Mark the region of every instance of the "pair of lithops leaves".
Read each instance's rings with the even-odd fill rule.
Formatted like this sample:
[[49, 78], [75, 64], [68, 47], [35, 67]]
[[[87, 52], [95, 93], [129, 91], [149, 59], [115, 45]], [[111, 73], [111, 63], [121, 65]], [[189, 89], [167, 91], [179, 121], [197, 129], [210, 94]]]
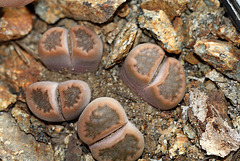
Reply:
[[91, 94], [90, 88], [86, 82], [79, 80], [70, 80], [60, 83], [56, 82], [44, 81], [35, 83], [29, 86], [26, 92], [26, 99], [29, 109], [38, 117], [43, 120], [51, 122], [57, 122], [73, 120], [78, 118], [80, 114], [89, 102], [90, 102]]
[[74, 73], [85, 72], [89, 72], [97, 70], [102, 56], [103, 49], [103, 45], [101, 40], [99, 36], [92, 30], [84, 26], [79, 25], [71, 28], [69, 30], [63, 27], [54, 27], [46, 31], [42, 36], [39, 42], [38, 51], [40, 58], [47, 68], [51, 70], [60, 71], [69, 71]]
[[118, 101], [112, 98], [106, 97], [102, 97], [94, 100], [87, 106], [80, 116], [78, 122], [77, 128], [80, 139], [88, 145], [94, 158], [95, 158], [99, 161], [112, 161], [116, 160], [129, 161], [133, 161], [140, 157], [143, 151], [144, 147], [144, 139], [142, 135], [138, 129], [129, 121], [123, 108]]
[[60, 83], [47, 81], [34, 83], [28, 89], [26, 93], [26, 98], [28, 106], [33, 113], [38, 117], [43, 120], [54, 122], [67, 121], [75, 119], [79, 117], [77, 128], [80, 139], [88, 145], [94, 158], [100, 161], [124, 160], [133, 161], [137, 159], [142, 154], [144, 146], [144, 140], [142, 135], [138, 129], [129, 121], [123, 108], [117, 100], [107, 97], [98, 98], [89, 103], [91, 95], [89, 87], [85, 82], [78, 80], [71, 80]]
[[152, 105], [158, 108], [163, 110], [167, 110], [175, 107], [182, 99], [184, 95], [186, 86], [184, 69], [177, 59], [168, 57], [165, 56], [165, 53], [161, 47], [155, 44], [149, 43], [145, 43], [137, 46], [131, 50], [124, 63], [121, 70], [121, 77], [125, 83], [127, 85], [135, 92], [139, 95], [146, 101]]

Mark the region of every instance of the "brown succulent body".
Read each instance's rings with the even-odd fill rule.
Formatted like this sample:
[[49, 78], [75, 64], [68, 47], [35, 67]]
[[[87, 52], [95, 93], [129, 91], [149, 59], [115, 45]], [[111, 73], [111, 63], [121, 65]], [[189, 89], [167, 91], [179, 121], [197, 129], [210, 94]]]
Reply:
[[121, 77], [125, 83], [127, 85], [147, 102], [156, 107], [163, 110], [167, 110], [175, 107], [182, 99], [184, 95], [185, 91], [185, 74], [183, 68], [177, 59], [173, 58], [167, 58], [164, 52], [161, 47], [155, 44], [148, 43], [144, 43], [137, 46], [131, 51], [125, 61], [121, 70]]
[[59, 71], [63, 71], [67, 70], [74, 73], [85, 72], [89, 72], [97, 70], [99, 64], [101, 60], [103, 49], [103, 45], [101, 40], [95, 32], [84, 26], [79, 26], [81, 25], [70, 28], [69, 31], [65, 28], [61, 27], [55, 27], [48, 30], [44, 33], [39, 42], [38, 50], [40, 57], [42, 61], [46, 66], [48, 68], [52, 70]]
[[144, 140], [142, 135], [138, 129], [131, 123], [129, 121], [123, 108], [118, 101], [112, 98], [106, 97], [102, 97], [94, 100], [86, 107], [82, 114], [79, 118], [78, 123], [78, 134], [81, 140], [86, 143], [89, 147], [94, 158], [100, 161], [124, 160], [129, 161], [134, 161], [142, 154], [144, 146]]
[[26, 98], [28, 106], [33, 113], [38, 117], [43, 120], [51, 122], [56, 122], [67, 121], [72, 120], [78, 118], [80, 114], [89, 102], [91, 95], [89, 86], [85, 82], [78, 80], [71, 80], [59, 83], [55, 82], [45, 81], [35, 83], [30, 86], [27, 90], [26, 94]]

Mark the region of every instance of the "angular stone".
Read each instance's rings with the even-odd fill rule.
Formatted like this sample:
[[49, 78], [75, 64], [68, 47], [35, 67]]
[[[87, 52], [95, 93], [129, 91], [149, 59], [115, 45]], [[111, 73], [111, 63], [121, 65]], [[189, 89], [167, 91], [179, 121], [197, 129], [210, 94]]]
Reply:
[[127, 0], [98, 0], [100, 1], [91, 0], [85, 1], [87, 0], [74, 0], [76, 1], [68, 0], [52, 0], [44, 1], [46, 0], [41, 0], [36, 7], [36, 13], [44, 20], [48, 23], [54, 23], [61, 18], [67, 17], [76, 19], [77, 20], [85, 20], [90, 21], [96, 23], [103, 23], [110, 19], [113, 14], [116, 10], [122, 3], [126, 1]]
[[192, 0], [187, 4], [190, 9], [196, 11], [189, 14], [187, 14], [183, 16], [182, 17], [185, 23], [184, 22], [185, 34], [185, 42], [187, 46], [190, 45], [190, 47], [194, 44], [196, 40], [205, 38], [210, 39], [219, 37], [228, 41], [231, 41], [233, 44], [238, 45], [240, 44], [240, 34], [236, 29], [233, 24], [228, 17], [225, 17], [225, 13], [222, 7], [218, 7], [220, 6], [220, 4], [219, 0], [206, 0], [202, 1], [198, 0]]
[[88, 154], [84, 154], [86, 155], [82, 155], [80, 158], [80, 161], [95, 161], [95, 159], [91, 156], [93, 155]]
[[24, 132], [20, 130], [15, 121], [9, 114], [5, 113], [1, 113], [0, 116], [0, 139], [1, 143], [0, 148], [0, 155], [2, 160], [47, 160], [52, 161], [54, 160], [53, 155], [53, 150], [51, 144], [46, 144], [37, 142], [32, 135], [28, 135], [24, 133]]
[[197, 147], [199, 146], [194, 145], [190, 145], [188, 149], [187, 150], [186, 154], [187, 158], [186, 160], [193, 160], [197, 161], [200, 160], [204, 160], [206, 157], [204, 153], [204, 151], [199, 148]]
[[198, 4], [196, 8], [198, 9], [196, 11], [191, 13], [192, 14], [187, 14], [183, 16], [182, 17], [183, 22], [186, 22], [183, 25], [185, 38], [184, 42], [186, 46], [190, 48], [194, 45], [197, 40], [206, 38], [208, 39], [217, 38], [215, 35], [211, 34], [210, 26], [218, 21], [218, 17], [224, 16], [223, 15], [224, 13], [222, 9], [213, 9], [206, 7], [205, 2], [204, 4], [201, 0], [200, 2], [195, 2]]
[[184, 35], [185, 37], [184, 32], [185, 28], [184, 30], [183, 25], [184, 22], [183, 22], [181, 17], [175, 17], [173, 21], [172, 20], [172, 24], [175, 30], [178, 35], [178, 41], [180, 42], [184, 42]]
[[27, 107], [26, 104], [17, 102], [15, 106], [14, 107], [13, 109], [12, 107], [11, 113], [12, 115], [15, 119], [18, 124], [19, 128], [26, 133], [30, 133], [30, 128], [31, 124], [30, 119], [30, 115], [27, 111]]
[[186, 8], [186, 4], [188, 3], [188, 0], [177, 0], [173, 1], [165, 0], [147, 0], [143, 2], [142, 2], [140, 6], [143, 9], [158, 11], [159, 10], [163, 10], [168, 16], [171, 21], [172, 19], [173, 21], [174, 17], [179, 16], [184, 12]]
[[179, 40], [181, 40], [173, 27], [173, 26], [165, 12], [161, 10], [157, 11], [150, 11], [143, 9], [143, 15], [139, 16], [138, 21], [141, 28], [148, 30], [152, 34], [155, 39], [159, 41], [159, 43], [163, 49], [164, 48], [167, 52], [178, 54], [181, 52], [182, 48], [182, 42]]
[[47, 125], [46, 130], [47, 134], [53, 138], [58, 138], [64, 129], [64, 126], [60, 125], [56, 125], [50, 124], [51, 125]]
[[193, 65], [195, 65], [199, 63], [200, 63], [200, 59], [197, 58], [193, 51], [187, 51], [185, 57], [184, 57], [187, 62]]
[[193, 82], [189, 84], [189, 99], [185, 101], [190, 108], [189, 113], [189, 119], [191, 123], [195, 128], [199, 137], [199, 141], [202, 148], [207, 151], [207, 155], [214, 155], [218, 156], [223, 157], [227, 156], [231, 151], [235, 151], [239, 148], [240, 144], [240, 136], [235, 129], [231, 128], [229, 124], [229, 118], [227, 112], [227, 107], [225, 98], [221, 91], [214, 89], [209, 90], [200, 82]]
[[185, 124], [183, 128], [184, 133], [186, 134], [189, 139], [194, 139], [196, 136], [196, 130], [193, 129], [191, 125], [187, 124]]
[[215, 23], [210, 24], [209, 27], [211, 29], [211, 33], [218, 36], [219, 37], [233, 43], [235, 45], [239, 46], [240, 44], [240, 34], [236, 29], [230, 20], [230, 19], [223, 16], [219, 16], [216, 20]]
[[127, 16], [128, 15], [130, 11], [129, 7], [130, 6], [126, 3], [122, 5], [116, 13], [118, 16], [122, 17], [122, 18]]
[[16, 95], [14, 95], [11, 93], [10, 92], [5, 86], [1, 85], [0, 86], [0, 111], [7, 111], [7, 110], [9, 106], [10, 105], [16, 102], [17, 100], [17, 99]]
[[217, 85], [228, 99], [229, 99], [234, 106], [240, 106], [240, 84], [238, 82], [225, 77], [220, 73], [215, 70], [213, 70], [208, 73], [207, 73], [206, 77], [208, 78], [217, 84]]
[[170, 154], [171, 158], [179, 155], [184, 155], [186, 153], [186, 149], [189, 147], [190, 143], [186, 135], [185, 135], [181, 133], [177, 133], [175, 138], [170, 141], [169, 156]]
[[1, 12], [3, 13], [0, 18], [0, 41], [6, 41], [16, 39], [18, 39], [26, 35], [32, 30], [33, 24], [33, 16], [29, 10], [25, 7], [17, 8], [13, 8], [9, 7], [7, 8], [2, 8]]
[[239, 148], [240, 142], [239, 140], [240, 138], [239, 134], [233, 129], [222, 119], [220, 119], [216, 117], [210, 118], [210, 117], [206, 120], [207, 122], [206, 129], [204, 133], [202, 135], [200, 141], [200, 145], [201, 145], [203, 149], [207, 151], [207, 155], [216, 155], [222, 157], [228, 156], [229, 152], [237, 150]]
[[240, 125], [239, 127], [240, 123], [240, 116], [235, 117], [237, 118], [233, 118], [232, 123], [233, 121], [233, 126], [235, 127], [239, 134], [240, 132]]
[[227, 76], [240, 82], [240, 50], [232, 45], [232, 44], [227, 42], [216, 40], [212, 40], [205, 39], [197, 41], [194, 47], [195, 52], [198, 56], [217, 70], [223, 74], [227, 75]]
[[[159, 153], [168, 154], [171, 159], [172, 159], [180, 155], [184, 155], [186, 152], [186, 150], [190, 144], [189, 140], [186, 135], [183, 134], [183, 132], [180, 127], [181, 126], [179, 123], [175, 122], [172, 119], [173, 123], [166, 125], [166, 127], [157, 127], [160, 125], [155, 125], [158, 130], [159, 130], [160, 134], [158, 141], [157, 150], [155, 150], [155, 153]], [[163, 124], [164, 120], [161, 124]]]
[[109, 68], [113, 66], [117, 63], [120, 63], [127, 55], [133, 44], [137, 34], [138, 30], [138, 29], [137, 25], [131, 22], [129, 22], [129, 24], [128, 22], [119, 34], [118, 34], [113, 44], [113, 47], [111, 53], [110, 52], [105, 63], [105, 68]]
[[31, 116], [30, 119], [31, 124], [30, 129], [30, 133], [34, 136], [35, 140], [36, 140], [40, 142], [47, 143], [50, 141], [50, 137], [48, 134], [47, 136], [46, 125], [38, 119], [33, 116]]
[[112, 44], [116, 37], [124, 27], [126, 24], [126, 20], [122, 19], [121, 20], [114, 22], [108, 23], [102, 27], [102, 31], [106, 38], [105, 38], [107, 43], [110, 44]]

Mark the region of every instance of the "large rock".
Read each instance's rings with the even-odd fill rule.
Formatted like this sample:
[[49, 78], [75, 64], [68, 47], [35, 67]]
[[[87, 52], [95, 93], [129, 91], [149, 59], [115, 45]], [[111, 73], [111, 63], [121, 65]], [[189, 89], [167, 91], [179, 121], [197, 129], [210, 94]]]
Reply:
[[153, 11], [163, 10], [168, 16], [171, 21], [172, 19], [173, 21], [174, 17], [179, 16], [186, 10], [186, 6], [188, 2], [188, 0], [177, 0], [173, 1], [165, 0], [147, 0], [143, 2], [142, 2], [140, 6], [143, 9], [145, 9]]
[[240, 82], [240, 50], [230, 43], [224, 41], [214, 40], [204, 39], [196, 42], [194, 46], [194, 50], [197, 55], [206, 62], [215, 68], [215, 69], [231, 78]]
[[0, 17], [0, 42], [3, 41], [5, 41], [17, 39], [24, 37], [26, 35], [32, 30], [33, 26], [33, 16], [31, 13], [26, 7], [21, 7], [23, 8], [2, 8], [1, 13], [2, 14]]
[[189, 94], [187, 95], [185, 100], [187, 104], [190, 108], [188, 112], [188, 118], [192, 125], [196, 130], [199, 138], [199, 142], [202, 148], [207, 151], [207, 155], [214, 155], [222, 157], [226, 157], [231, 151], [235, 151], [239, 148], [240, 144], [239, 140], [240, 136], [236, 129], [232, 128], [231, 125], [230, 119], [227, 113], [227, 108], [226, 100], [222, 92], [216, 88], [214, 88], [210, 82], [205, 84], [196, 80], [195, 82], [191, 82], [188, 86], [189, 90]]
[[44, 20], [48, 23], [54, 23], [61, 18], [67, 17], [76, 19], [77, 20], [85, 20], [90, 21], [96, 23], [103, 23], [107, 21], [121, 4], [127, 0], [97, 0], [99, 1], [91, 0], [74, 0], [76, 1], [70, 0], [52, 0], [44, 1], [46, 0], [41, 0], [36, 7], [36, 13]]
[[180, 38], [174, 28], [171, 22], [166, 14], [163, 10], [155, 11], [151, 11], [143, 9], [143, 15], [139, 16], [138, 21], [141, 28], [148, 30], [155, 39], [159, 41], [158, 42], [162, 48], [166, 50], [168, 52], [178, 54], [181, 52], [182, 48], [182, 43]]
[[28, 135], [21, 131], [18, 126], [14, 119], [7, 113], [4, 113], [0, 114], [0, 139], [1, 143], [0, 148], [0, 155], [1, 159], [6, 160], [46, 160], [50, 161], [54, 160], [53, 155], [53, 150], [51, 144], [46, 144], [37, 142], [32, 135]]

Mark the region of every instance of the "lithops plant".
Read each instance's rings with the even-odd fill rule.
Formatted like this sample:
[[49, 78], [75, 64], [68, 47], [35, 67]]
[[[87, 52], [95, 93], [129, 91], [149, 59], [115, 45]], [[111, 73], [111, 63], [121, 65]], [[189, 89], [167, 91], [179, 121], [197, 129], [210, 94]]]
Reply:
[[149, 43], [145, 43], [137, 46], [131, 50], [124, 63], [121, 70], [121, 77], [124, 82], [135, 92], [145, 100], [152, 105], [158, 108], [163, 110], [167, 110], [175, 107], [182, 99], [184, 95], [185, 91], [185, 74], [183, 68], [177, 59], [173, 58], [169, 58], [165, 56], [165, 53], [162, 48], [155, 44]]
[[60, 83], [47, 81], [38, 82], [30, 85], [26, 92], [26, 99], [29, 109], [39, 118], [46, 121], [52, 122], [56, 122], [67, 121], [72, 120], [78, 118], [80, 114], [86, 106], [90, 101], [91, 93], [88, 84], [83, 81], [79, 80], [71, 80], [64, 82]]
[[99, 161], [111, 161], [116, 160], [133, 161], [140, 157], [143, 151], [144, 145], [144, 140], [142, 135], [138, 129], [134, 125], [128, 121], [126, 114], [123, 108], [118, 101], [112, 98], [106, 97], [102, 97], [94, 100], [86, 107], [79, 118], [77, 128], [80, 139], [88, 145], [94, 158]]
[[77, 25], [79, 26], [72, 27], [69, 31], [65, 28], [61, 27], [55, 27], [48, 30], [43, 34], [39, 42], [38, 49], [40, 58], [47, 68], [52, 70], [59, 71], [67, 70], [75, 73], [84, 72], [89, 72], [97, 70], [101, 59], [103, 50], [103, 46], [102, 42], [100, 38], [95, 32], [84, 26]]

